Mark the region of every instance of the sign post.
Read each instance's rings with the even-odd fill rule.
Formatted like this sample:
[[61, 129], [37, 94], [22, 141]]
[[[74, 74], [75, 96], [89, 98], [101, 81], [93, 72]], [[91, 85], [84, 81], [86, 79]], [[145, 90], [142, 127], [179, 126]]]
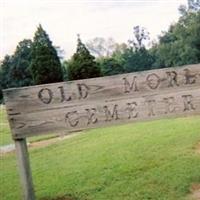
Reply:
[[35, 200], [35, 197], [26, 142], [26, 138], [37, 135], [52, 133], [58, 134], [61, 131], [65, 131], [69, 134], [74, 131], [134, 122], [173, 117], [196, 115], [200, 115], [200, 64], [179, 67], [160, 69], [134, 73], [124, 74], [114, 76], [97, 78], [50, 84], [19, 88], [8, 89], [3, 91], [9, 123], [12, 131], [12, 137], [15, 142], [19, 168], [23, 191], [25, 200]]
[[32, 177], [29, 160], [29, 155], [28, 153], [26, 139], [16, 139], [15, 142], [16, 151], [18, 163], [19, 171], [21, 180], [21, 184], [23, 189], [23, 192], [24, 200], [35, 200], [34, 188], [33, 186]]

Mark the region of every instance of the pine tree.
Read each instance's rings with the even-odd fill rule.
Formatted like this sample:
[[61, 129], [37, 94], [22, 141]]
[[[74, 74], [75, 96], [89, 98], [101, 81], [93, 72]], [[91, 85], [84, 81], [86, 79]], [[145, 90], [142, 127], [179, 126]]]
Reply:
[[2, 94], [2, 90], [5, 89], [15, 87], [19, 87], [33, 85], [33, 81], [30, 70], [31, 56], [31, 51], [32, 41], [28, 39], [25, 39], [19, 42], [13, 55], [10, 56], [6, 55], [0, 64], [0, 102], [1, 104]]
[[40, 24], [35, 33], [35, 34], [32, 47], [32, 55], [31, 53], [32, 58], [31, 67], [31, 71], [34, 81], [35, 84], [42, 84], [58, 82], [63, 81], [63, 78], [61, 64], [55, 48], [53, 47], [52, 43], [49, 38], [49, 37]]
[[95, 57], [91, 55], [89, 51], [86, 47], [82, 42], [79, 36], [78, 35], [77, 45], [77, 49], [75, 54], [73, 55], [71, 60], [68, 65], [68, 76], [69, 80], [74, 80], [90, 78], [97, 77], [101, 76], [100, 69], [95, 61]]
[[3, 101], [3, 94], [2, 90], [10, 87], [11, 74], [10, 71], [12, 62], [12, 58], [10, 56], [6, 55], [2, 61], [0, 63], [0, 103], [4, 102]]
[[8, 55], [6, 55], [3, 60], [2, 60], [0, 64], [1, 77], [0, 81], [1, 79], [1, 84], [3, 89], [9, 88], [11, 84], [10, 85], [11, 79], [11, 73], [12, 61], [12, 57]]
[[11, 75], [10, 80], [10, 87], [17, 87], [28, 86], [33, 84], [33, 82], [30, 70], [31, 57], [31, 53], [32, 41], [28, 39], [25, 39], [20, 42], [19, 42], [17, 46], [14, 54], [12, 57], [12, 62], [10, 71]]

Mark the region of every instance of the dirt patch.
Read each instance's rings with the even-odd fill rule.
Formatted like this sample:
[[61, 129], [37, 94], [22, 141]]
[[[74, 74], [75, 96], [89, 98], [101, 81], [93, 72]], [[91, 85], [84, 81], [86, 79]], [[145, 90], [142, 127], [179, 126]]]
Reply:
[[29, 147], [34, 148], [38, 148], [45, 147], [58, 142], [65, 140], [80, 134], [80, 132], [76, 133], [74, 133], [69, 135], [65, 135], [52, 138], [39, 141], [29, 143], [28, 146]]
[[[70, 138], [80, 134], [80, 130], [79, 132], [75, 132], [69, 135], [65, 135], [59, 136], [52, 138], [47, 139], [39, 141], [32, 142], [27, 144], [29, 148], [33, 149], [46, 147], [52, 144], [58, 143], [59, 142]], [[11, 145], [7, 145], [0, 147], [0, 157], [1, 157], [8, 154], [15, 152], [15, 147], [12, 143], [13, 147], [14, 148], [7, 148]]]
[[195, 149], [198, 154], [200, 154], [200, 142], [196, 145]]
[[61, 140], [63, 139], [59, 137], [55, 137], [55, 138], [48, 139], [35, 142], [32, 142], [28, 144], [28, 147], [35, 148], [45, 147], [52, 144], [56, 143]]
[[196, 183], [192, 184], [192, 185], [190, 189], [190, 193], [192, 194], [190, 194], [188, 199], [191, 200], [200, 200], [200, 183]]

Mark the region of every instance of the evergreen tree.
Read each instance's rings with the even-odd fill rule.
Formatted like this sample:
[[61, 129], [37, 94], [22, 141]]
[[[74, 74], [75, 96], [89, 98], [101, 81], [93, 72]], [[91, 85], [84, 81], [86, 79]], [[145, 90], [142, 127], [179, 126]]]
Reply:
[[11, 56], [6, 55], [2, 61], [1, 63], [0, 72], [0, 99], [2, 99], [2, 90], [5, 89], [9, 88], [16, 87], [28, 86], [33, 84], [33, 82], [30, 70], [31, 56], [31, 51], [32, 41], [27, 39], [22, 40], [24, 41], [19, 42], [13, 55]]
[[76, 53], [73, 55], [71, 60], [68, 65], [68, 76], [69, 80], [74, 80], [90, 78], [97, 77], [101, 76], [100, 69], [95, 61], [95, 57], [91, 55], [87, 48], [86, 47], [82, 42], [79, 36], [78, 35], [77, 48]]
[[49, 38], [49, 37], [42, 27], [40, 24], [35, 33], [32, 49], [32, 55], [31, 53], [32, 58], [31, 67], [31, 71], [34, 81], [35, 84], [42, 84], [58, 82], [63, 81], [62, 69], [60, 61], [55, 48], [53, 47], [52, 43]]
[[9, 56], [7, 54], [1, 62], [0, 65], [0, 103], [2, 103], [3, 99], [3, 95], [2, 90], [10, 87], [11, 74], [10, 71], [12, 62], [12, 58]]
[[4, 59], [1, 63], [1, 83], [3, 86], [3, 88], [9, 88], [10, 86], [11, 72], [10, 74], [12, 63], [12, 57], [8, 55], [7, 54], [4, 58]]
[[19, 42], [19, 44], [18, 44], [14, 54], [12, 57], [12, 62], [10, 70], [11, 76], [9, 81], [10, 83], [10, 87], [17, 87], [28, 86], [33, 84], [33, 82], [30, 70], [31, 57], [31, 53], [32, 41], [27, 39], [22, 40], [24, 41]]

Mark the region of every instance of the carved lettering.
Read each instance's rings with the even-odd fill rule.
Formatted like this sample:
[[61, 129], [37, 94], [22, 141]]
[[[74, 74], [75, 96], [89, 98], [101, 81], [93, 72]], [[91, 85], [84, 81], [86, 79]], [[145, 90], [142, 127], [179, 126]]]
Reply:
[[87, 98], [88, 94], [89, 88], [86, 84], [82, 83], [81, 84], [77, 84], [79, 95], [79, 99], [83, 99]]
[[61, 98], [61, 102], [70, 101], [72, 99], [70, 95], [67, 99], [65, 95], [63, 86], [58, 87], [59, 91], [60, 89]]
[[154, 101], [156, 100], [147, 100], [146, 103], [147, 103], [148, 111], [148, 116], [155, 116], [154, 107], [156, 102]]
[[157, 89], [160, 84], [160, 78], [157, 74], [153, 73], [154, 74], [149, 74], [146, 79], [147, 83], [148, 86], [152, 89]]
[[106, 120], [104, 121], [111, 121], [113, 119], [118, 120], [119, 119], [118, 114], [118, 109], [117, 111], [118, 105], [116, 105], [118, 104], [114, 105], [113, 111], [111, 115], [111, 111], [107, 108], [109, 107], [107, 106], [102, 107], [104, 108], [105, 116], [106, 116]]
[[133, 91], [138, 91], [136, 79], [138, 78], [135, 76], [134, 75], [131, 85], [129, 82], [127, 79], [128, 78], [123, 78], [124, 82], [124, 92], [126, 93], [130, 93], [130, 91], [135, 90]]
[[196, 81], [196, 74], [192, 74], [189, 69], [184, 69], [185, 75], [185, 84], [194, 84]]
[[191, 95], [182, 95], [183, 100], [184, 104], [184, 111], [195, 110], [195, 108], [192, 101], [193, 100], [193, 96]]
[[129, 119], [133, 118], [137, 118], [138, 114], [136, 107], [137, 109], [137, 103], [135, 102], [131, 102], [133, 103], [127, 103], [128, 118]]
[[170, 71], [172, 72], [166, 72], [168, 80], [168, 87], [172, 87], [176, 85], [177, 86], [179, 86], [177, 80], [177, 73], [174, 71]]
[[98, 119], [96, 115], [97, 109], [96, 108], [93, 108], [89, 109], [84, 109], [87, 111], [87, 115], [88, 119], [87, 125], [92, 124], [90, 123], [94, 124], [98, 122]]
[[167, 97], [169, 98], [165, 98], [163, 99], [165, 103], [165, 111], [166, 115], [168, 113], [173, 113], [175, 110], [175, 105], [174, 107], [175, 101], [174, 97]]
[[47, 104], [51, 103], [53, 97], [53, 93], [50, 89], [46, 88], [44, 88], [40, 90], [38, 94], [38, 98], [45, 104]]
[[71, 111], [73, 112], [68, 112], [65, 116], [65, 122], [69, 122], [67, 123], [72, 127], [76, 127], [78, 125], [79, 121], [79, 119], [77, 111]]

